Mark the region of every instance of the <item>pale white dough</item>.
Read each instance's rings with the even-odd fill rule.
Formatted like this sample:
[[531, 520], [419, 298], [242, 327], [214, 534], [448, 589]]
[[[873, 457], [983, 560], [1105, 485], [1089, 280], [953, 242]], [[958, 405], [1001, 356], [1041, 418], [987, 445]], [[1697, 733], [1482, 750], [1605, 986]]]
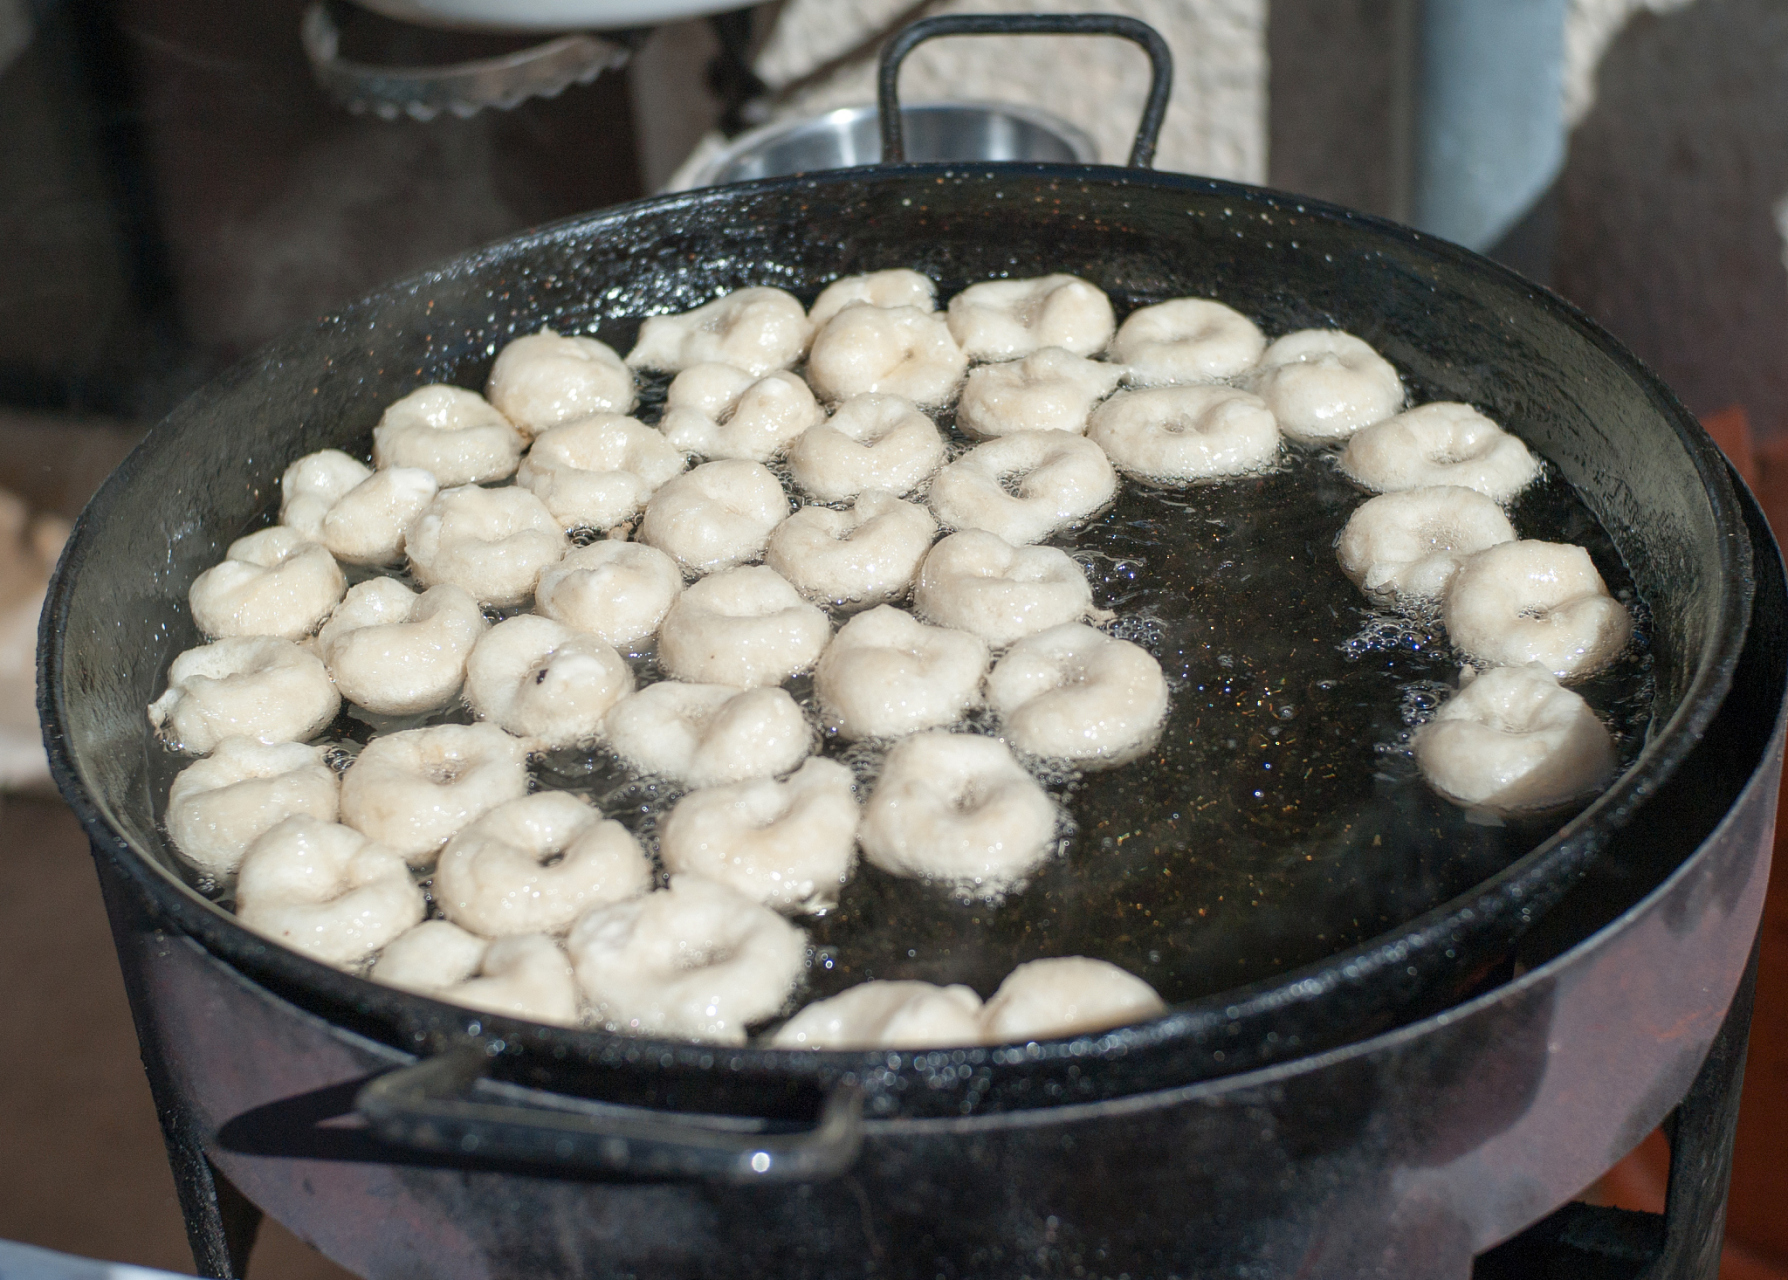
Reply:
[[1633, 624], [1627, 608], [1610, 596], [1587, 551], [1578, 546], [1523, 540], [1500, 544], [1467, 558], [1452, 580], [1446, 596], [1443, 616], [1450, 640], [1469, 657], [1489, 665], [1524, 666], [1535, 662], [1563, 682], [1584, 678], [1612, 662], [1626, 646]]
[[668, 777], [695, 786], [716, 786], [752, 778], [778, 775], [796, 767], [812, 750], [813, 732], [791, 695], [781, 688], [738, 689], [733, 687], [661, 681], [620, 700], [606, 717], [604, 728], [610, 749], [641, 772]]
[[479, 639], [467, 660], [465, 694], [477, 715], [526, 740], [534, 750], [551, 750], [595, 741], [601, 732], [603, 718], [611, 707], [634, 688], [631, 669], [613, 647], [598, 637], [537, 615], [518, 615], [495, 625]]
[[953, 297], [947, 306], [950, 332], [970, 359], [1007, 361], [1046, 347], [1059, 347], [1085, 357], [1104, 350], [1114, 335], [1115, 319], [1110, 301], [1101, 289], [1078, 277], [1059, 273], [1035, 278], [994, 280], [972, 285]]
[[504, 415], [475, 392], [444, 384], [430, 384], [413, 391], [387, 408], [373, 432], [373, 455], [376, 468], [413, 467], [429, 471], [441, 487], [496, 481], [513, 475], [526, 442], [524, 436]]
[[322, 543], [322, 520], [333, 503], [373, 474], [372, 469], [340, 450], [327, 449], [303, 456], [286, 468], [281, 478], [280, 522], [296, 531], [309, 541]]
[[319, 634], [316, 647], [343, 697], [371, 711], [387, 715], [412, 715], [444, 706], [459, 692], [465, 676], [467, 657], [488, 625], [476, 600], [463, 588], [446, 583], [417, 594], [393, 578], [375, 578], [353, 586]]
[[691, 872], [728, 885], [753, 900], [786, 912], [824, 911], [833, 907], [853, 868], [859, 813], [850, 769], [831, 760], [810, 758], [786, 780], [762, 778], [692, 791], [680, 800], [660, 826], [660, 854], [668, 872]]
[[1605, 786], [1614, 771], [1615, 757], [1611, 735], [1586, 702], [1540, 668], [1508, 666], [1481, 672], [1438, 709], [1433, 719], [1416, 731], [1414, 746], [1417, 763], [1433, 789], [1456, 804], [1506, 814], [1546, 811], [1593, 793]]
[[927, 1049], [980, 1044], [984, 1038], [980, 1022], [982, 1003], [973, 989], [962, 985], [939, 987], [926, 982], [875, 980], [857, 984], [832, 997], [807, 1005], [776, 1032], [771, 1043], [781, 1048], [844, 1049]]
[[1363, 503], [1353, 513], [1336, 541], [1337, 554], [1344, 573], [1374, 599], [1438, 600], [1466, 557], [1489, 547], [1516, 540], [1516, 532], [1498, 504], [1472, 489], [1441, 485], [1382, 494]]
[[1349, 440], [1340, 460], [1341, 470], [1364, 486], [1383, 493], [1439, 485], [1470, 488], [1495, 501], [1506, 502], [1539, 477], [1541, 466], [1523, 443], [1467, 404], [1437, 402], [1417, 407], [1362, 429]]
[[958, 408], [957, 423], [966, 433], [977, 437], [990, 438], [1028, 430], [1059, 430], [1083, 434], [1094, 406], [1114, 390], [1125, 370], [1119, 365], [1091, 360], [1058, 347], [1045, 347], [1019, 359], [979, 366], [968, 374]]
[[1363, 340], [1341, 330], [1301, 330], [1277, 339], [1266, 350], [1250, 383], [1277, 418], [1283, 433], [1303, 441], [1324, 442], [1343, 440], [1359, 429], [1395, 414], [1403, 407], [1405, 392], [1395, 368]]
[[567, 955], [552, 938], [536, 934], [515, 935], [490, 941], [469, 933], [444, 920], [425, 921], [386, 947], [369, 974], [376, 982], [413, 991], [465, 1007], [551, 1024], [574, 1026], [579, 1022], [577, 988]]
[[929, 505], [942, 524], [951, 529], [985, 529], [1016, 545], [1037, 542], [1098, 512], [1115, 497], [1119, 481], [1103, 449], [1086, 438], [1061, 431], [1017, 432], [980, 444], [939, 472], [929, 491]]
[[725, 363], [758, 376], [794, 365], [806, 352], [814, 330], [798, 300], [783, 290], [766, 287], [741, 288], [701, 307], [677, 315], [648, 317], [642, 324], [636, 345], [626, 359], [635, 368], [674, 373], [702, 363]]
[[342, 779], [340, 820], [404, 855], [414, 865], [426, 865], [453, 834], [490, 810], [528, 792], [527, 746], [491, 724], [429, 726], [374, 738], [361, 751]]
[[166, 691], [147, 709], [151, 723], [172, 748], [197, 755], [209, 754], [226, 737], [243, 736], [269, 743], [307, 740], [321, 731], [335, 718], [341, 699], [321, 660], [292, 641], [262, 636], [232, 637], [182, 652], [170, 666]]
[[418, 924], [385, 947], [370, 970], [369, 977], [386, 985], [430, 994], [434, 994], [475, 974], [490, 941], [470, 933], [444, 919], [431, 919]]
[[311, 634], [341, 598], [346, 588], [345, 576], [328, 551], [289, 526], [275, 525], [232, 542], [223, 561], [197, 575], [188, 592], [194, 624], [208, 637], [274, 636], [295, 640]]
[[819, 661], [813, 680], [823, 724], [848, 739], [898, 736], [953, 723], [980, 702], [980, 686], [990, 661], [986, 643], [968, 632], [926, 625], [904, 611], [884, 604], [851, 618], [840, 630]]
[[824, 288], [808, 312], [809, 320], [818, 328], [848, 306], [862, 304], [880, 308], [910, 307], [923, 311], [935, 310], [936, 285], [927, 276], [909, 269], [897, 268], [841, 278]]
[[657, 430], [618, 414], [600, 414], [547, 429], [537, 437], [516, 473], [516, 484], [533, 491], [563, 528], [609, 529], [635, 517], [657, 490], [686, 468], [688, 459]]
[[595, 808], [565, 791], [544, 791], [498, 805], [456, 833], [441, 851], [433, 879], [433, 898], [451, 921], [485, 938], [534, 933], [562, 935], [585, 910], [648, 892], [652, 879], [651, 867], [637, 841], [619, 823], [604, 818]]
[[816, 394], [831, 403], [866, 394], [891, 394], [928, 408], [944, 405], [955, 396], [968, 363], [944, 319], [930, 311], [908, 306], [886, 308], [860, 305], [844, 308], [816, 333], [805, 373]]
[[588, 912], [575, 924], [567, 941], [579, 983], [599, 1022], [614, 1032], [742, 1045], [749, 1025], [774, 1015], [786, 1002], [806, 962], [806, 935], [772, 910], [720, 883], [685, 874], [673, 876], [668, 889]]
[[261, 834], [288, 817], [301, 814], [330, 823], [337, 815], [339, 784], [320, 747], [293, 742], [266, 744], [247, 737], [227, 737], [218, 742], [212, 754], [180, 771], [170, 787], [166, 821], [169, 836], [180, 853], [201, 870], [220, 879], [235, 872], [246, 850]]
[[1092, 590], [1081, 567], [1063, 551], [1055, 547], [1014, 546], [996, 534], [981, 530], [967, 530], [949, 535], [934, 546], [923, 562], [913, 594], [916, 614], [929, 621], [975, 634], [993, 648], [1002, 648], [1027, 635], [1087, 617], [1093, 610]]
[[1110, 767], [1133, 760], [1155, 742], [1169, 705], [1169, 692], [1158, 662], [1141, 646], [1105, 635], [1084, 623], [1069, 623], [1026, 637], [1013, 645], [994, 667], [987, 680], [987, 701], [1000, 718], [1005, 736], [1015, 748], [1034, 756], [1069, 760], [1086, 767]]
[[806, 383], [792, 373], [777, 371], [760, 378], [728, 365], [711, 363], [692, 366], [677, 375], [669, 389], [659, 430], [674, 449], [712, 459], [744, 458], [764, 463], [779, 455], [794, 438], [826, 417]]
[[987, 736], [932, 731], [904, 739], [889, 752], [864, 813], [858, 839], [869, 862], [895, 875], [940, 880], [982, 897], [996, 898], [1046, 860], [1053, 851], [1058, 819], [1055, 804], [1001, 741]]
[[440, 490], [433, 474], [420, 468], [393, 467], [376, 472], [335, 501], [324, 514], [321, 525], [323, 545], [341, 562], [363, 565], [386, 565], [403, 558], [409, 530]]
[[659, 550], [642, 544], [607, 539], [574, 549], [542, 572], [535, 596], [538, 612], [576, 629], [591, 633], [623, 652], [636, 652], [649, 642], [685, 584], [676, 562]]
[[1227, 386], [1162, 386], [1122, 393], [1105, 402], [1093, 414], [1087, 432], [1120, 471], [1162, 485], [1182, 485], [1201, 480], [1254, 473], [1270, 468], [1278, 457], [1281, 436], [1274, 416], [1259, 397]]
[[748, 688], [779, 684], [812, 667], [830, 638], [830, 622], [823, 610], [807, 602], [785, 578], [766, 566], [727, 569], [690, 585], [670, 608], [659, 631], [658, 657], [665, 672], [677, 680]]
[[485, 388], [486, 399], [529, 437], [555, 426], [597, 413], [629, 414], [637, 402], [633, 374], [612, 348], [594, 338], [558, 334], [548, 326], [536, 332], [510, 341], [498, 352]]
[[236, 915], [242, 924], [260, 934], [329, 964], [356, 965], [421, 921], [426, 903], [402, 856], [349, 827], [307, 815], [293, 815], [270, 829], [251, 845], [242, 861], [236, 887]]
[[700, 574], [759, 558], [773, 529], [789, 516], [790, 503], [775, 475], [760, 463], [736, 459], [705, 463], [665, 484], [648, 503], [637, 539], [666, 553], [688, 574]]
[[1015, 1043], [1065, 1037], [1153, 1019], [1166, 1011], [1166, 1005], [1149, 984], [1116, 965], [1096, 958], [1072, 956], [1035, 960], [1016, 966], [986, 1003], [980, 1015], [988, 1043]]
[[906, 399], [894, 395], [863, 394], [844, 401], [830, 419], [809, 427], [788, 447], [789, 468], [797, 483], [821, 501], [832, 502], [849, 499], [868, 489], [882, 489], [899, 495], [909, 493], [935, 472], [943, 462], [946, 450], [944, 439], [935, 424]]
[[1125, 381], [1138, 386], [1158, 386], [1214, 382], [1244, 374], [1259, 362], [1267, 346], [1264, 336], [1249, 318], [1221, 303], [1205, 298], [1179, 298], [1133, 311], [1117, 330], [1111, 345], [1111, 358], [1125, 366]]
[[534, 494], [520, 487], [489, 488], [466, 486], [442, 491], [417, 520], [408, 538], [408, 557], [418, 580], [429, 586], [449, 582], [470, 592], [481, 604], [505, 606], [522, 603], [532, 596], [542, 570], [560, 559], [570, 545], [558, 522]]
[[839, 607], [865, 607], [898, 599], [908, 592], [936, 533], [936, 523], [927, 509], [882, 490], [871, 489], [860, 493], [847, 511], [814, 505], [800, 508], [770, 535], [765, 561], [814, 603]]

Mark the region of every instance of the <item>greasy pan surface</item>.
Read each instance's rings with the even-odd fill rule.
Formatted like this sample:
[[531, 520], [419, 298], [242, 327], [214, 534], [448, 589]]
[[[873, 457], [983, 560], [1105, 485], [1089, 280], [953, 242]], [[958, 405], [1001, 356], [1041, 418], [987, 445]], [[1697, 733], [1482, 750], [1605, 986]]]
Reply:
[[[1666, 389], [1605, 335], [1560, 301], [1466, 251], [1336, 209], [1221, 183], [1133, 171], [1038, 166], [913, 166], [750, 184], [642, 202], [496, 246], [376, 295], [265, 350], [189, 400], [152, 434], [94, 500], [70, 543], [46, 612], [43, 670], [47, 730], [60, 781], [96, 840], [175, 926], [300, 1004], [398, 1045], [422, 1048], [475, 1022], [535, 1061], [596, 1064], [609, 1091], [670, 1105], [726, 1106], [730, 1088], [857, 1076], [872, 1086], [871, 1109], [933, 1114], [1110, 1096], [1234, 1071], [1355, 1038], [1453, 1001], [1495, 968], [1512, 940], [1566, 889], [1693, 745], [1725, 693], [1749, 612], [1750, 564], [1729, 481], [1712, 445]], [[1247, 914], [1213, 924], [1206, 951], [1239, 950], [1244, 987], [1218, 976], [1158, 1023], [1068, 1043], [940, 1054], [794, 1054], [673, 1046], [482, 1019], [338, 973], [260, 941], [183, 883], [154, 817], [143, 715], [174, 655], [197, 641], [184, 602], [189, 582], [266, 511], [288, 462], [319, 447], [356, 447], [388, 402], [425, 381], [479, 386], [500, 344], [548, 322], [563, 330], [594, 331], [624, 350], [641, 315], [683, 310], [743, 284], [778, 284], [807, 299], [839, 274], [910, 265], [937, 278], [943, 296], [987, 276], [1072, 271], [1106, 288], [1120, 310], [1186, 293], [1216, 296], [1254, 317], [1268, 334], [1334, 324], [1364, 336], [1397, 365], [1421, 399], [1466, 399], [1516, 429], [1589, 504], [1647, 607], [1653, 702], [1648, 747], [1616, 786], [1547, 841], [1479, 883], [1435, 874], [1401, 882], [1365, 858], [1302, 882], [1265, 931]], [[1356, 924], [1312, 942], [1341, 905]]]

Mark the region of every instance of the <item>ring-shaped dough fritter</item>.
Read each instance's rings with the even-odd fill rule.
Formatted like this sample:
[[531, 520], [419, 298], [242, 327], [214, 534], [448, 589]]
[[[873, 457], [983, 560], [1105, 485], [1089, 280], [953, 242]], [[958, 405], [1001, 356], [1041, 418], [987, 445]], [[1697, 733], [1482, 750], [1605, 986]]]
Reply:
[[625, 360], [636, 369], [676, 373], [702, 363], [724, 363], [758, 376], [794, 365], [806, 352], [814, 331], [800, 302], [785, 291], [767, 287], [741, 288], [696, 309], [676, 315], [650, 317], [643, 322], [636, 345]]
[[535, 493], [563, 528], [609, 529], [636, 516], [655, 492], [687, 467], [687, 458], [656, 430], [630, 418], [614, 414], [601, 414], [548, 429], [538, 436], [517, 471], [515, 483]]
[[340, 562], [361, 565], [387, 565], [403, 559], [409, 529], [437, 495], [439, 487], [432, 473], [419, 468], [393, 467], [376, 472], [332, 504], [321, 520], [321, 542]]
[[765, 561], [811, 602], [838, 607], [867, 607], [901, 598], [909, 591], [936, 533], [936, 523], [927, 508], [874, 488], [861, 493], [848, 511], [813, 505], [800, 508], [771, 534]]
[[1581, 696], [1560, 686], [1551, 675], [1535, 667], [1499, 667], [1480, 673], [1438, 709], [1433, 719], [1417, 730], [1414, 741], [1415, 759], [1431, 786], [1454, 804], [1506, 814], [1545, 812], [1593, 793], [1608, 783], [1615, 766], [1614, 746], [1606, 728]]
[[806, 962], [806, 935], [775, 912], [725, 885], [693, 875], [673, 875], [667, 890], [591, 911], [576, 923], [567, 941], [579, 983], [599, 1022], [613, 1032], [743, 1045], [749, 1025], [774, 1015], [787, 1000]]
[[1080, 356], [1090, 356], [1105, 349], [1115, 333], [1115, 318], [1109, 298], [1097, 286], [1075, 276], [1059, 273], [1035, 278], [986, 281], [964, 289], [950, 300], [947, 312], [950, 332], [971, 360], [1011, 360], [1046, 347], [1060, 347]]
[[830, 639], [831, 625], [824, 611], [806, 601], [786, 579], [766, 566], [726, 569], [690, 585], [672, 606], [659, 630], [658, 657], [665, 672], [677, 680], [748, 688], [781, 684], [798, 673], [811, 669]]
[[503, 606], [519, 604], [532, 597], [542, 571], [560, 559], [570, 545], [558, 522], [534, 494], [520, 487], [489, 488], [466, 486], [442, 491], [417, 520], [408, 537], [409, 560], [418, 580], [429, 586], [450, 582], [470, 592], [481, 604]]
[[220, 879], [234, 873], [248, 847], [265, 832], [290, 816], [303, 814], [323, 822], [334, 822], [338, 807], [339, 782], [319, 747], [293, 742], [266, 744], [244, 736], [219, 740], [211, 756], [193, 763], [176, 775], [170, 788], [165, 821], [169, 836], [182, 855], [200, 870]]
[[1222, 303], [1202, 298], [1179, 298], [1133, 311], [1118, 329], [1110, 346], [1113, 360], [1123, 364], [1125, 380], [1138, 387], [1212, 383], [1243, 374], [1258, 364], [1266, 348], [1266, 338], [1249, 318]]
[[388, 407], [373, 432], [373, 455], [376, 468], [413, 467], [429, 471], [442, 488], [501, 480], [513, 474], [526, 443], [522, 434], [504, 415], [475, 392], [444, 384], [430, 384], [412, 392]]
[[443, 707], [458, 693], [465, 679], [467, 657], [488, 625], [476, 600], [461, 587], [444, 583], [417, 594], [393, 578], [376, 578], [353, 586], [319, 634], [317, 649], [342, 695], [365, 709], [384, 715], [411, 715]]
[[1118, 966], [1096, 958], [1070, 956], [1031, 961], [1015, 967], [982, 1009], [981, 1020], [987, 1043], [1019, 1043], [1072, 1036], [1148, 1020], [1165, 1013], [1166, 1005], [1150, 985]]
[[1088, 768], [1111, 767], [1135, 759], [1155, 742], [1168, 709], [1169, 693], [1159, 663], [1141, 646], [1106, 635], [1082, 623], [1069, 623], [1021, 639], [998, 661], [987, 679], [987, 701], [1001, 720], [1005, 737], [1015, 748], [1034, 756], [1072, 761]]
[[529, 438], [553, 427], [598, 413], [630, 414], [638, 399], [632, 372], [613, 349], [595, 338], [559, 334], [549, 327], [511, 341], [498, 352], [485, 388], [486, 399]]
[[236, 887], [236, 916], [243, 925], [266, 937], [338, 967], [359, 963], [422, 921], [426, 903], [402, 856], [347, 826], [305, 815], [292, 815], [256, 839], [243, 858]]
[[1102, 510], [1117, 495], [1118, 479], [1104, 451], [1089, 439], [1061, 431], [1017, 432], [980, 444], [939, 472], [928, 493], [929, 506], [943, 525], [954, 530], [985, 529], [1016, 545], [1037, 542]]
[[477, 715], [526, 740], [533, 749], [551, 750], [592, 742], [600, 736], [604, 716], [618, 700], [633, 690], [632, 670], [615, 649], [595, 635], [574, 630], [548, 617], [521, 615], [502, 621], [480, 637], [467, 662], [465, 694]]
[[1443, 615], [1449, 638], [1458, 649], [1477, 661], [1496, 666], [1524, 666], [1536, 663], [1563, 682], [1587, 677], [1613, 661], [1626, 646], [1633, 627], [1628, 609], [1610, 596], [1586, 549], [1572, 545], [1523, 540], [1497, 545], [1469, 557], [1453, 577], [1446, 596]]
[[1362, 339], [1341, 330], [1302, 330], [1281, 337], [1266, 348], [1251, 387], [1267, 403], [1287, 437], [1321, 443], [1345, 439], [1361, 428], [1391, 416], [1403, 408], [1405, 392], [1395, 368]]
[[838, 279], [824, 289], [808, 312], [809, 320], [819, 329], [847, 306], [862, 304], [880, 308], [910, 307], [927, 312], [936, 310], [936, 286], [929, 278], [914, 270], [896, 268]]
[[337, 500], [374, 474], [373, 470], [340, 450], [324, 449], [304, 456], [287, 467], [281, 478], [280, 523], [299, 532], [308, 541], [322, 543], [322, 519]]
[[198, 575], [187, 593], [194, 623], [207, 637], [272, 636], [296, 640], [311, 634], [342, 597], [347, 585], [342, 571], [328, 551], [289, 526], [275, 525], [232, 542], [223, 561]]
[[902, 610], [884, 604], [852, 618], [840, 630], [819, 661], [813, 680], [823, 723], [847, 739], [895, 737], [953, 723], [980, 702], [980, 688], [990, 660], [986, 643], [968, 632], [926, 625]]
[[754, 778], [778, 775], [795, 768], [813, 749], [813, 732], [792, 696], [782, 688], [737, 689], [732, 687], [661, 681], [620, 700], [605, 719], [605, 736], [611, 750], [642, 773], [667, 777], [697, 787], [718, 786]]
[[1439, 485], [1470, 488], [1499, 503], [1507, 502], [1539, 476], [1542, 466], [1522, 442], [1467, 404], [1436, 402], [1417, 407], [1359, 430], [1348, 442], [1339, 462], [1343, 472], [1365, 487], [1382, 493]]
[[1356, 508], [1336, 541], [1337, 555], [1344, 573], [1367, 594], [1381, 601], [1440, 599], [1465, 558], [1497, 544], [1516, 541], [1517, 534], [1504, 512], [1494, 501], [1469, 488], [1440, 486], [1405, 490], [1376, 496]]
[[369, 974], [373, 980], [469, 1008], [558, 1025], [575, 1026], [579, 1022], [577, 988], [568, 956], [552, 938], [536, 934], [516, 935], [488, 941], [444, 920], [425, 921], [386, 947]]
[[891, 394], [925, 407], [941, 406], [953, 399], [967, 369], [967, 358], [952, 337], [946, 321], [933, 312], [912, 307], [858, 306], [845, 307], [816, 333], [805, 373], [816, 394], [828, 402], [840, 402], [863, 394]]
[[826, 417], [806, 383], [792, 373], [777, 371], [760, 378], [728, 365], [711, 363], [692, 366], [677, 375], [669, 388], [659, 429], [672, 448], [711, 459], [743, 458], [764, 463], [779, 455], [795, 437]]
[[451, 921], [474, 933], [490, 938], [519, 934], [563, 934], [584, 911], [645, 893], [651, 888], [652, 869], [637, 841], [621, 824], [604, 818], [595, 808], [567, 792], [543, 791], [499, 805], [456, 833], [440, 853], [433, 880], [433, 898]]
[[997, 535], [983, 530], [967, 530], [944, 537], [926, 556], [914, 588], [914, 610], [924, 620], [976, 634], [992, 648], [1003, 648], [1028, 635], [1085, 618], [1093, 611], [1092, 591], [1082, 568], [1065, 552], [1055, 547], [1027, 546], [1015, 547]]
[[636, 652], [652, 638], [685, 584], [678, 565], [665, 553], [643, 544], [607, 539], [574, 549], [542, 573], [536, 592], [536, 608], [541, 614], [580, 631], [590, 632], [622, 652]]
[[723, 883], [755, 901], [791, 913], [823, 911], [835, 906], [853, 867], [859, 814], [850, 769], [831, 760], [810, 757], [787, 779], [762, 778], [693, 791], [681, 798], [659, 827], [661, 857], [668, 872], [690, 872]]
[[734, 458], [703, 464], [665, 484], [649, 501], [637, 534], [638, 540], [665, 552], [689, 575], [697, 575], [760, 558], [772, 530], [790, 515], [790, 502], [776, 476], [760, 463]]
[[1094, 411], [1086, 435], [1100, 446], [1119, 471], [1160, 485], [1183, 485], [1201, 480], [1254, 473], [1270, 468], [1278, 457], [1281, 436], [1274, 416], [1259, 397], [1230, 387], [1198, 385], [1157, 387], [1120, 393]]
[[527, 794], [527, 746], [492, 724], [427, 726], [374, 738], [361, 751], [342, 779], [340, 820], [404, 855], [412, 865], [426, 865], [453, 835], [494, 807]]
[[841, 1049], [925, 1049], [974, 1045], [983, 1042], [980, 997], [969, 987], [957, 984], [942, 988], [926, 982], [875, 980], [857, 984], [830, 998], [807, 1005], [775, 1032], [771, 1044], [781, 1048]]
[[1083, 434], [1095, 405], [1113, 392], [1124, 372], [1122, 366], [1091, 360], [1058, 347], [1046, 347], [1017, 360], [980, 365], [968, 374], [957, 410], [957, 425], [974, 437], [991, 438], [1029, 430], [1060, 430]]
[[830, 419], [807, 428], [788, 448], [789, 468], [797, 483], [823, 502], [843, 501], [871, 488], [902, 495], [910, 493], [942, 465], [946, 452], [945, 441], [935, 424], [909, 401], [893, 395], [865, 394], [844, 401]]
[[982, 898], [996, 898], [1048, 859], [1054, 850], [1058, 813], [1049, 797], [1000, 740], [980, 735], [932, 731], [904, 739], [889, 752], [863, 815], [858, 839], [869, 862], [895, 875], [943, 881]]
[[319, 733], [336, 717], [341, 699], [320, 658], [293, 642], [264, 635], [227, 638], [183, 652], [170, 666], [166, 691], [147, 709], [151, 724], [173, 749], [197, 755], [209, 754], [222, 739], [241, 735], [266, 743], [302, 741]]

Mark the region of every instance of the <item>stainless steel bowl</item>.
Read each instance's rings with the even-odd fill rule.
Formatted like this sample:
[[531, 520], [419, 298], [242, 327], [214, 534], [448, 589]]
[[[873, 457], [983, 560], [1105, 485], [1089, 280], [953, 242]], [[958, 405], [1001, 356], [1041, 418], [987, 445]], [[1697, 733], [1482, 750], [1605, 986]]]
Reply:
[[[1097, 164], [1097, 147], [1089, 135], [1045, 111], [1012, 104], [971, 102], [936, 102], [907, 105], [902, 111], [908, 161], [1018, 161]], [[881, 159], [878, 110], [873, 104], [836, 109], [820, 116], [775, 123], [747, 132], [685, 178], [686, 186], [699, 187], [806, 172], [872, 165]]]

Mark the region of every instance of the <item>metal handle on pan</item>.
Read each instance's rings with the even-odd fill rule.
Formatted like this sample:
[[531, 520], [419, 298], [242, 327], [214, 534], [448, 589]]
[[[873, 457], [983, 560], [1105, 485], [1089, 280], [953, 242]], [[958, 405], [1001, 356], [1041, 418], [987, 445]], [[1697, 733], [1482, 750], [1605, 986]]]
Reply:
[[493, 1058], [481, 1043], [469, 1043], [377, 1077], [359, 1091], [355, 1106], [381, 1140], [424, 1151], [656, 1177], [689, 1177], [744, 1183], [813, 1181], [839, 1175], [854, 1163], [863, 1139], [861, 1094], [856, 1088], [839, 1086], [827, 1095], [813, 1128], [789, 1132], [770, 1132], [764, 1121], [724, 1116], [676, 1114], [583, 1099], [486, 1080]]
[[1163, 37], [1151, 26], [1139, 20], [1115, 14], [1091, 13], [1052, 15], [965, 14], [940, 16], [915, 22], [897, 33], [881, 54], [878, 83], [878, 104], [884, 164], [905, 161], [903, 126], [897, 91], [898, 72], [904, 59], [919, 44], [938, 37], [964, 35], [1052, 34], [1117, 36], [1142, 46], [1152, 62], [1151, 85], [1128, 161], [1129, 167], [1150, 168], [1164, 118], [1172, 85], [1172, 55]]

